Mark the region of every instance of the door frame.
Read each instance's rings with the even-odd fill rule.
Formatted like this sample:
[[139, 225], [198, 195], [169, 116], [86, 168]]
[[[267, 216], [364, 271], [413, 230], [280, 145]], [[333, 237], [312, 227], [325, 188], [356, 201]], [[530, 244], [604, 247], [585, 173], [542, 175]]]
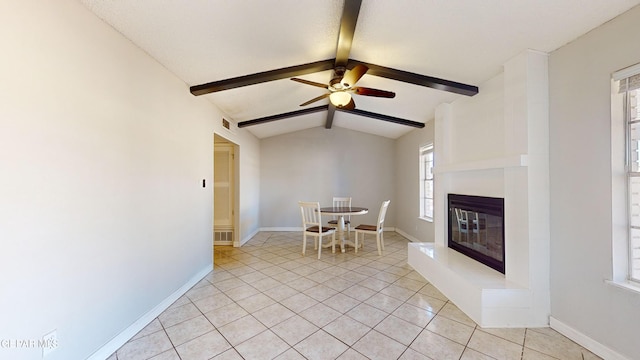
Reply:
[[[238, 214], [240, 196], [239, 177], [239, 170], [240, 146], [221, 134], [214, 132], [212, 158], [215, 151], [215, 143], [224, 143], [232, 145], [234, 154], [233, 161], [233, 175], [232, 173], [233, 181], [233, 219], [233, 247], [239, 247], [240, 243], [239, 212]], [[212, 245], [215, 241], [214, 227], [215, 229], [215, 200], [212, 199], [212, 224], [213, 222], [212, 231]], [[212, 161], [212, 179], [215, 179], [215, 167]], [[212, 197], [214, 193], [212, 189]], [[214, 182], [212, 181], [212, 187]]]

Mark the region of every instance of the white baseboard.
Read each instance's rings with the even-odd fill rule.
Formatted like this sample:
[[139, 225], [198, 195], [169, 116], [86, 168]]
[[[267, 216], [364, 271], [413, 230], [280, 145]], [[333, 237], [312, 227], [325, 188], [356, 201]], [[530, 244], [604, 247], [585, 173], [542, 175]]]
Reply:
[[[300, 232], [304, 229], [301, 227], [264, 227], [257, 230], [259, 231], [272, 232], [296, 232], [296, 231]], [[391, 227], [386, 227], [382, 230], [385, 231], [394, 231], [398, 232], [397, 228]], [[403, 234], [401, 235], [405, 236], [407, 235]]]
[[624, 356], [591, 338], [575, 329], [552, 317], [550, 317], [550, 327], [602, 358], [606, 360], [632, 360]]
[[236, 247], [240, 247], [250, 240], [252, 238], [258, 233], [262, 230], [258, 228], [248, 235], [241, 239], [240, 243], [234, 242], [233, 246]]
[[303, 230], [302, 227], [262, 227], [264, 228], [260, 228], [259, 231], [269, 231], [273, 232], [275, 231], [290, 232], [301, 231]]
[[[268, 232], [299, 232], [303, 231], [303, 227], [263, 227], [256, 231], [252, 236], [256, 233], [261, 231]], [[418, 240], [414, 238], [394, 227], [385, 227], [382, 231], [391, 232], [399, 232], [402, 236], [406, 237], [413, 242], [418, 242]]]
[[186, 283], [165, 299], [151, 310], [145, 314], [123, 331], [117, 335], [86, 359], [88, 360], [102, 360], [106, 359], [121, 347], [156, 318], [197, 283], [213, 270], [213, 264], [209, 264], [195, 275]]
[[394, 231], [406, 238], [412, 242], [424, 242], [412, 236], [400, 229], [396, 227]]

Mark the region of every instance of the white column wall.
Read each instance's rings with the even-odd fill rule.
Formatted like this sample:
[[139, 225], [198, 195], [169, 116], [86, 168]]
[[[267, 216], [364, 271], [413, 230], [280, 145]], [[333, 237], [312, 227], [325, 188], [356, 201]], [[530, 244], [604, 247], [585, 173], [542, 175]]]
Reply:
[[[419, 253], [430, 253], [429, 247], [417, 246], [410, 248], [410, 263], [480, 325], [501, 327], [544, 326], [549, 324], [549, 219], [547, 54], [527, 50], [505, 64], [504, 73], [481, 85], [479, 95], [438, 106], [435, 121], [435, 197], [436, 201], [434, 254], [426, 259], [428, 265], [423, 265], [417, 257]], [[475, 263], [475, 260], [454, 254], [447, 247], [447, 195], [451, 193], [505, 198], [505, 275], [489, 270], [480, 274], [474, 266], [460, 266], [460, 262]], [[446, 280], [455, 273], [461, 277], [457, 282]], [[459, 274], [467, 269], [469, 274]]]

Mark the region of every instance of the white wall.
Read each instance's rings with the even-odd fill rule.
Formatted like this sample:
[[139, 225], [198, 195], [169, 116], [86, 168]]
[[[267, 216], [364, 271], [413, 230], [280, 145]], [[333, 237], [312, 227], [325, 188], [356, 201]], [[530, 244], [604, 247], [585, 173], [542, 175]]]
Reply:
[[637, 341], [640, 330], [640, 294], [613, 287], [603, 281], [612, 277], [611, 161], [610, 88], [611, 74], [615, 71], [640, 62], [640, 48], [637, 35], [640, 31], [640, 7], [637, 7], [552, 53], [550, 57], [550, 158], [551, 190], [551, 294], [552, 317], [632, 359], [640, 359], [640, 348]]
[[369, 207], [369, 214], [352, 217], [352, 223], [375, 223], [382, 201], [390, 199], [391, 201], [384, 227], [395, 227], [395, 174], [394, 170], [395, 150], [395, 140], [333, 126], [332, 130], [319, 127], [268, 138], [261, 140], [261, 163], [260, 220], [262, 228], [300, 228], [302, 223], [297, 201], [318, 201], [324, 206], [331, 206], [332, 196], [352, 196], [352, 206]]
[[[48, 2], [25, 0], [0, 3], [2, 55], [0, 60], [0, 266], [0, 339], [37, 339], [54, 328], [58, 330], [59, 347], [48, 359], [85, 359], [212, 264], [212, 187], [202, 188], [202, 178], [212, 184], [213, 132], [223, 131], [218, 123], [222, 114], [209, 103], [190, 94], [187, 86], [74, 0]], [[240, 145], [243, 158], [241, 176], [259, 177], [258, 140], [243, 131], [229, 138]], [[241, 213], [252, 221], [244, 231], [253, 232], [257, 226], [258, 178], [243, 181]], [[41, 359], [41, 349], [0, 349], [0, 358]]]
[[[434, 242], [434, 223], [420, 219], [420, 212], [419, 155], [419, 148], [423, 145], [434, 142], [434, 120], [426, 122], [424, 129], [416, 129], [397, 139], [396, 144], [395, 170], [396, 176], [395, 180], [396, 184], [396, 230], [413, 241], [420, 242]], [[437, 161], [437, 154], [434, 153], [435, 161]]]
[[259, 229], [260, 225], [260, 221], [259, 217], [260, 211], [259, 205], [261, 176], [260, 167], [261, 158], [260, 151], [260, 142], [247, 132], [243, 131], [240, 140], [235, 143], [240, 145], [239, 152], [239, 170], [238, 174], [239, 178], [239, 210], [237, 214], [239, 222], [239, 234], [238, 238], [242, 242], [249, 240]]

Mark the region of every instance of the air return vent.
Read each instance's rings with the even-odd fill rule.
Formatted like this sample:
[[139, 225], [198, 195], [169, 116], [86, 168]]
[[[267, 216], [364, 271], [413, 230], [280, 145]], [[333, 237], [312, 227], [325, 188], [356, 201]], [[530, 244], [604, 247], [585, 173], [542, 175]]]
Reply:
[[223, 118], [222, 120], [222, 124], [224, 128], [229, 129], [230, 129], [230, 125], [229, 121]]
[[214, 241], [218, 242], [219, 241], [233, 241], [233, 231], [214, 231]]

